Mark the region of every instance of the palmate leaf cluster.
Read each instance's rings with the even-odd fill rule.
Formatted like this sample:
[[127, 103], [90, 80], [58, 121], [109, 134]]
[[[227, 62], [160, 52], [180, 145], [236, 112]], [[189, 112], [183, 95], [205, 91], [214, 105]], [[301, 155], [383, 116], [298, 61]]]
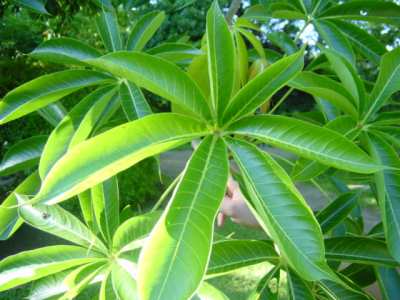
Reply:
[[[378, 281], [385, 299], [394, 299], [399, 291], [400, 233], [399, 116], [398, 105], [392, 97], [400, 90], [400, 48], [386, 52], [377, 39], [347, 20], [375, 21], [398, 24], [400, 7], [392, 2], [356, 0], [338, 4], [328, 1], [273, 1], [269, 4], [252, 6], [233, 24], [228, 24], [216, 1], [208, 10], [206, 32], [199, 49], [184, 42], [164, 43], [150, 48], [145, 47], [165, 19], [165, 12], [150, 12], [137, 20], [126, 40], [122, 39], [114, 9], [104, 1], [95, 21], [107, 54], [71, 37], [47, 40], [29, 55], [35, 58], [65, 65], [70, 69], [39, 77], [9, 92], [0, 103], [0, 125], [38, 111], [55, 126], [50, 136], [34, 136], [15, 145], [6, 153], [0, 166], [0, 175], [5, 176], [27, 168], [38, 167], [0, 206], [0, 237], [6, 240], [24, 223], [69, 241], [66, 245], [51, 246], [20, 253], [0, 261], [0, 292], [33, 281], [30, 299], [73, 299], [89, 286], [98, 285], [98, 299], [227, 299], [223, 292], [208, 284], [206, 280], [263, 261], [275, 265], [262, 279], [249, 299], [277, 299], [279, 293], [269, 284], [285, 278], [288, 297], [292, 299], [372, 299], [363, 287]], [[120, 208], [117, 174], [142, 160], [170, 150], [195, 140], [201, 140], [182, 172], [166, 192], [174, 190], [165, 208], [135, 215]], [[231, 174], [239, 179], [249, 207], [268, 236], [268, 240], [214, 239], [214, 223]], [[278, 34], [271, 37], [286, 53], [273, 53], [264, 49], [256, 34], [260, 28], [249, 20], [264, 20], [270, 18], [303, 19], [315, 26], [328, 47], [321, 46], [321, 54], [304, 66], [304, 48]], [[285, 87], [312, 95], [318, 105], [317, 117], [292, 117], [273, 114], [269, 107], [270, 98]], [[295, 185], [296, 181], [314, 181], [324, 174], [342, 184], [342, 193], [322, 210], [314, 213]], [[369, 188], [378, 201], [382, 222], [366, 233], [360, 211], [360, 191], [349, 191], [348, 185], [356, 180]], [[359, 75], [355, 65], [358, 52], [380, 68], [376, 82], [367, 82]], [[258, 147], [260, 143], [293, 153], [298, 157], [289, 171], [283, 168], [280, 159]], [[142, 89], [172, 102], [172, 112], [153, 114]], [[69, 111], [65, 111], [59, 100], [83, 88], [91, 88], [91, 92]], [[59, 203], [75, 197], [79, 198], [83, 221], [60, 207]], [[115, 127], [108, 122], [117, 113], [124, 113], [127, 122]], [[257, 57], [249, 68], [249, 46], [254, 49]]]

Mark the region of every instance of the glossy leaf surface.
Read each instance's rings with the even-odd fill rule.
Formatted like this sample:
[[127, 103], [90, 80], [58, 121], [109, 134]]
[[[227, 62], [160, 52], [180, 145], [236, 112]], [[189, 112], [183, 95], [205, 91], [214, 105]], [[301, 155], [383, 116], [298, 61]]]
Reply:
[[[167, 299], [186, 300], [192, 296], [201, 282], [206, 271], [211, 250], [214, 222], [217, 212], [225, 192], [228, 175], [228, 165], [227, 150], [224, 142], [220, 139], [209, 136], [198, 147], [189, 161], [182, 177], [167, 208], [151, 234], [141, 253], [139, 261], [139, 271], [138, 286], [140, 299]], [[179, 289], [174, 285], [179, 281]]]

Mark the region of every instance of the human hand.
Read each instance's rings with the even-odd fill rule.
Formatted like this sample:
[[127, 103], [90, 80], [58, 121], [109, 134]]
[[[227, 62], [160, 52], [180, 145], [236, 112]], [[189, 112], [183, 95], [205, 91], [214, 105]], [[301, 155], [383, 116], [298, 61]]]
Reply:
[[222, 226], [224, 222], [226, 216], [231, 218], [231, 220], [235, 223], [251, 227], [260, 227], [258, 222], [249, 208], [241, 191], [238, 183], [230, 176], [228, 182], [227, 191], [225, 195], [219, 212], [217, 218], [217, 225]]

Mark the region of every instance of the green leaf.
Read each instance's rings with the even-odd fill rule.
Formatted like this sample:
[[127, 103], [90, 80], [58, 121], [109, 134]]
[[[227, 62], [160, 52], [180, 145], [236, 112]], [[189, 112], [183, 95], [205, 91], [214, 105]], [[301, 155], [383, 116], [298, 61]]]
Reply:
[[153, 228], [160, 216], [160, 212], [158, 211], [148, 213], [130, 218], [121, 225], [119, 226], [114, 235], [113, 240], [113, 251], [116, 252], [121, 253], [133, 250], [139, 247], [141, 247]]
[[135, 300], [139, 299], [137, 289], [137, 285], [134, 274], [132, 273], [133, 267], [129, 261], [122, 259], [118, 259], [117, 262], [113, 265], [111, 275], [112, 279], [112, 283], [113, 289], [115, 294], [119, 300]]
[[384, 241], [363, 237], [351, 237], [337, 237], [325, 239], [326, 256], [328, 260], [352, 262], [354, 263], [382, 265], [387, 266], [399, 266], [399, 263], [394, 260], [390, 254]]
[[45, 7], [46, 1], [42, 0], [17, 0], [16, 2], [40, 14], [45, 14], [49, 15], [49, 14]]
[[334, 200], [330, 203], [322, 210], [316, 215], [317, 219], [320, 224], [323, 233], [329, 232], [331, 230], [343, 221], [350, 213], [357, 204], [358, 202], [359, 194], [350, 192], [341, 195]]
[[51, 246], [28, 251], [21, 252], [15, 255], [6, 258], [0, 262], [0, 291], [4, 291], [12, 288], [67, 269], [72, 267], [99, 260], [100, 256], [94, 252], [89, 252], [84, 248], [76, 246], [64, 246], [58, 245], [56, 246]]
[[290, 270], [288, 270], [287, 275], [287, 282], [288, 286], [289, 300], [314, 300], [315, 298], [312, 291], [310, 286], [294, 272]]
[[271, 65], [249, 82], [237, 93], [231, 101], [224, 114], [223, 117], [224, 124], [242, 117], [251, 113], [258, 107], [270, 98], [277, 91], [284, 86], [300, 72], [303, 67], [303, 50], [284, 58]]
[[203, 54], [202, 50], [196, 48], [191, 45], [182, 43], [174, 43], [169, 42], [158, 45], [148, 50], [147, 49], [147, 53], [158, 56], [166, 60], [177, 63], [186, 63], [199, 56]]
[[340, 271], [340, 273], [346, 276], [347, 277], [356, 284], [360, 286], [360, 287], [364, 287], [368, 286], [372, 284], [376, 281], [376, 277], [374, 273], [374, 269], [373, 267], [369, 265], [359, 264], [350, 264], [350, 265]]
[[72, 272], [74, 271], [74, 268], [68, 270], [60, 272], [54, 274], [40, 279], [33, 282], [31, 286], [29, 296], [28, 294], [27, 299], [32, 300], [41, 300], [52, 299], [52, 297], [61, 295], [63, 293], [67, 292], [68, 286], [64, 282], [65, 278]]
[[103, 261], [101, 262], [96, 262], [84, 265], [78, 268], [73, 271], [66, 277], [64, 282], [67, 287], [67, 291], [58, 299], [63, 300], [76, 299], [79, 294], [89, 285], [102, 270], [104, 268], [105, 262]]
[[295, 43], [290, 37], [289, 35], [283, 32], [272, 32], [267, 35], [267, 36], [271, 43], [283, 50], [285, 53], [289, 55], [294, 53], [299, 50], [298, 49]]
[[78, 195], [79, 203], [83, 218], [85, 222], [88, 227], [92, 232], [97, 234], [99, 230], [98, 229], [98, 225], [97, 225], [94, 213], [93, 202], [91, 196], [91, 190], [86, 190]]
[[115, 299], [115, 295], [112, 284], [112, 279], [111, 272], [107, 272], [109, 273], [105, 274], [101, 284], [99, 295], [99, 300], [111, 300]]
[[242, 36], [243, 35], [246, 38], [253, 47], [254, 49], [261, 58], [265, 58], [266, 55], [265, 54], [263, 46], [261, 42], [251, 31], [239, 28], [238, 30]]
[[398, 25], [400, 24], [400, 6], [392, 2], [377, 0], [354, 0], [349, 2], [334, 6], [322, 12], [318, 17], [322, 19], [342, 19], [361, 20], [382, 23]]
[[380, 109], [390, 97], [391, 95], [400, 90], [400, 46], [392, 51], [385, 54], [382, 58], [380, 66], [380, 72], [377, 80], [372, 91], [371, 92], [367, 102], [366, 111], [364, 117], [364, 121], [367, 121], [371, 115], [372, 115]]
[[42, 43], [29, 54], [32, 57], [44, 61], [61, 64], [72, 64], [81, 65], [83, 60], [94, 58], [101, 56], [100, 52], [94, 48], [78, 40], [70, 38], [57, 38], [45, 41]]
[[171, 113], [150, 115], [141, 119], [118, 126], [81, 143], [68, 151], [54, 166], [47, 175], [40, 191], [33, 201], [51, 203], [55, 203], [69, 198], [107, 179], [125, 169], [146, 158], [160, 153], [188, 142], [195, 138], [208, 134], [209, 130], [206, 125], [192, 118]]
[[165, 19], [165, 13], [163, 12], [153, 11], [140, 17], [135, 23], [128, 38], [127, 43], [126, 50], [132, 50], [141, 51], [159, 28]]
[[329, 299], [338, 300], [336, 299], [357, 300], [371, 300], [373, 299], [360, 288], [356, 286], [346, 277], [340, 274], [338, 274], [342, 280], [347, 284], [340, 284], [333, 281], [323, 280], [318, 283], [322, 290], [328, 295]]
[[378, 267], [375, 270], [380, 288], [383, 300], [387, 300], [396, 299], [400, 293], [400, 275], [397, 269], [395, 268]]
[[317, 280], [325, 278], [331, 278], [331, 272], [326, 264], [322, 232], [311, 210], [286, 173], [267, 153], [261, 151], [257, 147], [246, 142], [229, 139], [229, 145], [235, 160], [241, 171], [250, 197], [252, 208], [256, 211], [256, 215], [261, 226], [271, 237], [278, 247], [281, 254], [294, 269], [299, 271], [306, 280]]
[[248, 240], [228, 240], [224, 241], [219, 241], [214, 243], [208, 268], [207, 273], [208, 276], [219, 276], [229, 272], [234, 271], [240, 268], [249, 266], [263, 262], [268, 261], [274, 264], [279, 263], [279, 258], [274, 248], [273, 243], [268, 241]]
[[87, 70], [78, 70], [72, 70], [62, 71], [39, 77], [18, 87], [7, 94], [0, 103], [0, 125], [23, 116], [60, 99], [67, 95], [85, 87], [112, 82], [112, 77], [99, 72]]
[[[380, 211], [384, 227], [385, 236], [387, 241], [389, 250], [394, 258], [400, 263], [400, 174], [398, 170], [390, 169], [383, 169], [385, 170], [375, 173], [375, 181]], [[373, 157], [377, 159], [381, 164], [395, 168], [400, 168], [400, 160], [396, 151], [394, 148], [379, 137], [375, 135], [371, 135], [369, 141], [370, 151]]]
[[103, 7], [102, 10], [99, 14], [95, 19], [98, 32], [100, 35], [104, 45], [107, 51], [115, 52], [114, 51], [122, 50], [122, 44], [116, 13], [112, 10], [105, 11]]
[[271, 269], [259, 282], [256, 289], [250, 295], [247, 300], [278, 300], [279, 293], [280, 267], [276, 266]]
[[113, 97], [115, 94], [115, 88], [112, 86], [108, 86], [104, 87], [100, 87], [88, 95], [79, 102], [58, 125], [52, 132], [44, 148], [42, 158], [41, 156], [39, 167], [39, 172], [42, 179], [45, 178], [50, 170], [54, 165], [69, 149], [90, 137], [90, 136], [102, 121], [107, 120], [108, 115], [106, 112], [109, 105], [113, 106], [112, 103], [117, 101]]
[[61, 102], [55, 102], [42, 108], [38, 110], [39, 115], [44, 119], [51, 125], [54, 127], [56, 127], [66, 115], [67, 111]]
[[197, 291], [197, 295], [190, 299], [193, 300], [229, 300], [229, 298], [221, 291], [216, 288], [212, 285], [204, 281], [203, 281], [198, 290]]
[[310, 123], [294, 119], [289, 117], [268, 115], [270, 116], [259, 116], [243, 118], [230, 126], [226, 133], [245, 135], [254, 137], [264, 142], [307, 158], [337, 168], [360, 173], [373, 173], [381, 168], [364, 152], [352, 142], [336, 132], [332, 130], [314, 125]]
[[93, 248], [93, 249], [102, 253], [107, 253], [107, 249], [101, 241], [76, 217], [67, 211], [60, 207], [55, 205], [51, 206], [43, 205], [38, 205], [32, 206], [21, 201], [20, 200], [19, 212], [20, 216], [30, 225], [38, 229], [80, 245], [89, 249]]
[[286, 3], [273, 3], [267, 6], [265, 5], [254, 5], [248, 8], [243, 16], [244, 18], [256, 20], [261, 21], [268, 21], [272, 18], [278, 18], [295, 20], [296, 19], [306, 19], [304, 12], [300, 11], [294, 6], [290, 4]]
[[38, 173], [34, 172], [21, 183], [17, 187], [0, 205], [0, 240], [5, 240], [12, 236], [15, 232], [23, 223], [22, 219], [19, 217], [17, 205], [18, 205], [18, 201], [15, 194], [21, 194], [32, 195], [36, 194], [40, 187], [41, 182]]
[[[219, 207], [225, 192], [228, 175], [228, 158], [225, 144], [221, 139], [209, 136], [198, 147], [189, 161], [182, 177], [167, 208], [152, 232], [148, 241], [143, 248], [139, 261], [139, 273], [138, 282], [139, 298], [144, 300], [151, 299], [168, 299], [185, 300], [191, 297], [201, 282], [206, 271], [211, 250], [214, 222]], [[174, 285], [179, 281], [179, 289]]]
[[218, 1], [214, 1], [207, 14], [207, 26], [206, 31], [207, 39], [208, 69], [210, 82], [212, 106], [218, 117], [222, 117], [222, 114], [226, 108], [232, 95], [235, 78], [235, 52], [233, 38], [225, 19], [218, 5]]
[[236, 63], [235, 70], [236, 80], [235, 84], [234, 91], [235, 92], [245, 85], [245, 84], [248, 80], [248, 54], [247, 47], [243, 39], [239, 33], [238, 32], [234, 32], [235, 50]]
[[[291, 175], [292, 179], [298, 181], [307, 181], [323, 173], [329, 169], [329, 167], [318, 162], [314, 160], [308, 160], [303, 158], [299, 158], [296, 162]], [[357, 121], [351, 117], [347, 115], [342, 115], [328, 122], [325, 127], [333, 130], [339, 133], [352, 140], [358, 135], [359, 131], [357, 128]]]
[[40, 136], [34, 136], [23, 140], [18, 142], [14, 145], [6, 152], [0, 165], [0, 176], [4, 176], [16, 173], [16, 172], [34, 167], [38, 164], [43, 149], [48, 137], [42, 135]]
[[356, 119], [358, 118], [357, 105], [357, 100], [345, 89], [343, 85], [334, 80], [331, 79], [324, 75], [320, 75], [316, 73], [308, 71], [303, 71], [288, 83], [291, 87], [311, 94], [315, 97], [320, 97], [336, 106], [344, 112], [345, 112], [352, 116]]
[[346, 22], [338, 20], [332, 20], [332, 21], [346, 38], [352, 43], [354, 48], [361, 53], [364, 57], [368, 59], [376, 65], [379, 65], [381, 57], [386, 51], [385, 47], [378, 39], [371, 35], [366, 31], [362, 29], [356, 25]]
[[91, 198], [93, 202], [93, 207], [95, 218], [104, 239], [110, 243], [115, 232], [119, 225], [119, 196], [118, 181], [116, 176], [114, 176], [109, 179], [95, 186], [91, 190]]
[[152, 113], [151, 109], [142, 92], [141, 89], [134, 84], [130, 82], [126, 81], [126, 82], [121, 83], [119, 92], [121, 101], [122, 107], [128, 120], [131, 121], [141, 118]]
[[97, 59], [86, 61], [90, 64], [107, 71], [116, 76], [124, 78], [133, 82], [139, 86], [146, 89], [179, 105], [180, 105], [202, 117], [209, 119], [211, 115], [207, 102], [202, 92], [195, 82], [183, 71], [175, 65], [165, 60], [158, 57], [143, 53], [135, 52], [120, 52], [106, 55]]
[[333, 22], [325, 20], [314, 20], [313, 24], [314, 24], [318, 32], [329, 47], [342, 54], [351, 64], [355, 64], [355, 55], [350, 43], [346, 37], [342, 34], [338, 26], [336, 26]]
[[330, 63], [330, 67], [332, 68], [339, 78], [342, 84], [352, 96], [352, 100], [353, 98], [355, 107], [362, 107], [363, 102], [366, 94], [364, 85], [354, 66], [348, 62], [345, 58], [335, 51], [331, 49], [324, 49], [323, 52], [327, 58]]

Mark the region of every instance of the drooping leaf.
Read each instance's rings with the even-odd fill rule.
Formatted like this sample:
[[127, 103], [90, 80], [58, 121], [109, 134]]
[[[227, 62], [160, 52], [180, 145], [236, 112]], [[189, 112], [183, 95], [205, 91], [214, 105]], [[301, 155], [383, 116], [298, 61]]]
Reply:
[[37, 205], [33, 206], [29, 204], [19, 201], [19, 213], [26, 223], [38, 229], [85, 247], [89, 249], [93, 249], [102, 253], [107, 253], [107, 250], [104, 244], [76, 217], [67, 211], [60, 207], [55, 205], [51, 206], [43, 205]]
[[[400, 262], [400, 174], [398, 170], [388, 169], [383, 169], [385, 170], [375, 173], [375, 179], [378, 199], [385, 235], [388, 245], [389, 251], [396, 260]], [[375, 135], [371, 135], [369, 141], [370, 151], [374, 158], [384, 165], [400, 169], [400, 160], [394, 148], [379, 137]]]
[[[226, 146], [221, 139], [209, 136], [200, 144], [186, 166], [185, 171], [166, 210], [152, 232], [140, 255], [139, 264], [138, 290], [140, 299], [167, 299], [186, 300], [195, 292], [202, 280], [206, 270], [211, 250], [214, 220], [225, 192], [228, 175], [228, 162]], [[174, 285], [179, 281], [179, 289]]]
[[163, 12], [153, 11], [140, 17], [135, 23], [132, 29], [128, 38], [127, 43], [126, 50], [133, 50], [140, 51], [144, 48], [147, 43], [153, 36], [163, 22], [165, 18], [165, 13]]
[[364, 85], [354, 66], [350, 64], [347, 60], [338, 53], [331, 49], [324, 49], [323, 52], [327, 58], [330, 63], [331, 68], [333, 69], [339, 78], [342, 84], [352, 96], [355, 101], [354, 104], [356, 108], [362, 107], [365, 99], [365, 94], [366, 94]]
[[293, 79], [289, 83], [290, 86], [299, 90], [309, 93], [316, 97], [320, 97], [336, 106], [356, 119], [358, 118], [357, 105], [356, 99], [346, 90], [342, 84], [323, 75], [308, 71], [304, 71], [299, 74]]
[[265, 58], [265, 52], [261, 41], [250, 31], [243, 29], [239, 28], [238, 30], [242, 36], [243, 35], [246, 38], [253, 47], [256, 52], [259, 56], [261, 58]]
[[41, 156], [39, 167], [39, 172], [42, 179], [45, 178], [52, 167], [69, 149], [90, 137], [90, 136], [98, 126], [107, 116], [106, 112], [109, 104], [113, 102], [113, 95], [115, 94], [115, 90], [113, 86], [108, 86], [104, 87], [100, 87], [88, 95], [79, 102], [60, 123], [52, 132], [44, 148], [42, 158]]
[[100, 256], [94, 252], [89, 252], [84, 248], [76, 246], [51, 246], [28, 251], [24, 251], [12, 256], [6, 258], [0, 262], [0, 291], [4, 291], [31, 281], [80, 265], [98, 260]]
[[310, 123], [283, 116], [259, 116], [243, 118], [230, 126], [226, 131], [229, 133], [251, 136], [285, 150], [290, 151], [303, 157], [337, 168], [360, 173], [372, 173], [380, 169], [380, 168], [369, 156], [348, 139], [332, 130], [314, 125]]
[[381, 57], [386, 51], [385, 46], [377, 39], [372, 35], [367, 32], [356, 25], [336, 19], [332, 21], [339, 29], [344, 36], [352, 43], [354, 48], [361, 53], [364, 57], [368, 59], [376, 65], [379, 65]]
[[131, 82], [125, 82], [120, 85], [120, 92], [119, 90], [121, 101], [122, 107], [129, 121], [132, 121], [143, 117], [152, 113], [151, 109], [142, 92], [136, 85]]
[[17, 0], [16, 2], [40, 14], [45, 14], [49, 15], [48, 11], [46, 9], [45, 4], [46, 6], [46, 1], [44, 0]]
[[386, 242], [365, 237], [336, 237], [325, 239], [326, 257], [330, 260], [344, 261], [356, 263], [371, 264], [390, 266], [399, 266], [399, 264], [390, 254], [385, 243]]
[[83, 60], [96, 58], [102, 55], [100, 52], [94, 48], [78, 40], [70, 38], [57, 38], [55, 39], [51, 39], [43, 42], [29, 54], [32, 57], [44, 61], [61, 64], [74, 64], [79, 65], [84, 64]]
[[35, 172], [28, 177], [1, 203], [0, 208], [0, 240], [5, 240], [12, 236], [15, 232], [23, 223], [22, 219], [19, 217], [17, 205], [18, 205], [18, 201], [15, 194], [34, 195], [39, 190], [41, 182], [39, 177], [38, 172]]
[[321, 13], [318, 17], [322, 19], [343, 19], [362, 20], [383, 23], [399, 25], [400, 23], [400, 6], [392, 2], [376, 0], [354, 0], [349, 2], [334, 6], [328, 9]]
[[262, 21], [267, 21], [272, 18], [295, 19], [305, 19], [306, 17], [303, 11], [299, 11], [296, 7], [291, 4], [287, 3], [273, 3], [269, 5], [254, 5], [248, 8], [243, 16], [245, 18]]
[[149, 213], [133, 217], [129, 219], [119, 226], [113, 237], [113, 246], [114, 252], [122, 253], [133, 250], [142, 246], [146, 238], [147, 238], [160, 216], [160, 211], [155, 211]]
[[[118, 126], [79, 144], [66, 153], [54, 166], [47, 175], [40, 191], [33, 201], [51, 203], [55, 203], [69, 198], [105, 180], [136, 163], [146, 158], [160, 153], [183, 144], [195, 138], [208, 134], [209, 130], [204, 123], [190, 117], [169, 113], [150, 115], [141, 119]], [[101, 151], [93, 151], [93, 149], [101, 149]]]
[[355, 64], [355, 55], [350, 43], [346, 37], [342, 34], [338, 26], [336, 26], [333, 22], [326, 20], [316, 20], [313, 22], [318, 32], [327, 44], [329, 47], [342, 54], [350, 63]]
[[396, 299], [398, 296], [400, 292], [400, 275], [397, 269], [396, 268], [378, 267], [375, 270], [380, 288], [383, 300], [387, 300]]
[[299, 52], [284, 58], [271, 65], [249, 82], [236, 94], [224, 112], [223, 119], [224, 124], [249, 114], [266, 101], [277, 91], [281, 88], [297, 75], [301, 70], [303, 66], [303, 51], [299, 51]]
[[217, 276], [222, 275], [228, 272], [236, 270], [240, 268], [250, 266], [262, 262], [268, 261], [275, 264], [278, 264], [278, 255], [275, 250], [272, 242], [267, 241], [249, 240], [228, 240], [224, 241], [219, 241], [214, 243], [207, 272], [207, 276]]
[[0, 165], [0, 176], [4, 176], [8, 175], [13, 174], [19, 171], [28, 169], [33, 167], [37, 165], [48, 137], [42, 135], [40, 136], [34, 136], [20, 141], [14, 145], [6, 152]]
[[324, 233], [328, 232], [341, 222], [347, 217], [357, 204], [357, 200], [360, 196], [356, 193], [349, 192], [341, 195], [329, 204], [322, 210], [316, 215], [317, 219], [320, 224], [321, 228]]
[[7, 94], [0, 103], [0, 125], [21, 117], [27, 114], [43, 107], [62, 98], [67, 95], [85, 87], [107, 83], [111, 83], [113, 81], [112, 77], [99, 72], [88, 70], [78, 70], [72, 70], [62, 71], [39, 77], [18, 87]]
[[235, 55], [233, 38], [225, 19], [218, 5], [218, 1], [214, 1], [207, 14], [207, 26], [206, 30], [207, 40], [208, 68], [211, 91], [211, 97], [214, 110], [217, 114], [219, 121], [227, 106], [232, 95], [234, 85], [235, 73]]
[[318, 280], [324, 278], [331, 278], [331, 272], [326, 264], [322, 234], [321, 230], [311, 210], [286, 173], [267, 153], [263, 152], [256, 147], [246, 142], [235, 140], [229, 140], [229, 145], [233, 153], [234, 158], [241, 171], [250, 197], [251, 204], [259, 217], [258, 220], [263, 229], [270, 235], [278, 247], [281, 254], [292, 267], [300, 272], [305, 279], [312, 280]]
[[380, 72], [377, 80], [372, 91], [371, 92], [366, 105], [364, 119], [365, 121], [382, 107], [392, 94], [400, 90], [400, 47], [399, 47], [389, 52], [383, 56], [381, 61], [380, 68]]
[[120, 199], [119, 196], [118, 181], [116, 176], [114, 176], [109, 179], [95, 186], [91, 190], [91, 199], [93, 202], [93, 209], [96, 221], [104, 239], [110, 243], [115, 232], [119, 225], [119, 203]]
[[250, 295], [247, 300], [278, 300], [279, 292], [280, 271], [280, 267], [276, 266], [271, 269], [259, 282], [256, 289]]
[[321, 289], [327, 294], [328, 298], [334, 300], [338, 299], [355, 300], [372, 300], [372, 298], [360, 288], [356, 286], [345, 276], [340, 274], [341, 280], [347, 284], [340, 284], [333, 281], [323, 280], [318, 283]]
[[104, 45], [107, 51], [115, 52], [114, 51], [122, 50], [122, 42], [119, 29], [118, 22], [116, 14], [114, 10], [105, 10], [103, 7], [102, 10], [99, 14], [95, 19], [98, 32], [100, 35]]
[[44, 119], [51, 125], [54, 127], [56, 127], [66, 115], [67, 111], [61, 102], [55, 102], [42, 108], [38, 110], [38, 114]]
[[307, 283], [294, 272], [288, 269], [287, 274], [287, 282], [288, 286], [289, 300], [314, 300], [315, 298], [311, 289], [311, 288], [308, 283]]
[[294, 53], [299, 50], [298, 49], [295, 43], [290, 37], [289, 35], [283, 32], [272, 32], [268, 34], [268, 38], [273, 44], [282, 49], [285, 53], [289, 55]]
[[90, 64], [107, 71], [115, 75], [129, 80], [142, 87], [183, 107], [207, 119], [210, 118], [211, 114], [203, 93], [188, 75], [177, 66], [161, 58], [144, 53], [134, 52], [120, 52], [106, 55], [97, 59], [86, 61]]

